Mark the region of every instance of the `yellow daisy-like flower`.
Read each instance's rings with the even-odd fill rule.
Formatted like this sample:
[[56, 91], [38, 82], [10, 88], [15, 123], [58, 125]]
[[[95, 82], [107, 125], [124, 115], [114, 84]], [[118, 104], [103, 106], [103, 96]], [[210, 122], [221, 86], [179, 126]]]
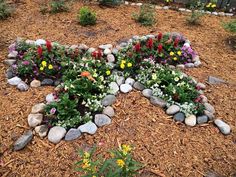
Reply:
[[119, 167], [123, 168], [125, 166], [125, 162], [121, 159], [118, 159], [116, 162]]
[[53, 65], [49, 64], [48, 67], [48, 69], [51, 69], [49, 70], [53, 69]]
[[126, 154], [128, 153], [133, 149], [128, 145], [122, 145], [122, 150], [124, 155], [128, 155]]
[[181, 53], [183, 52], [179, 51], [176, 53], [180, 56], [183, 54]]
[[44, 69], [44, 67], [40, 67], [40, 71], [43, 71]]
[[83, 163], [85, 164], [89, 164], [89, 160], [87, 159], [83, 159]]
[[84, 158], [86, 158], [86, 159], [90, 157], [90, 153], [86, 152], [84, 154]]
[[127, 62], [125, 60], [121, 60], [121, 63], [125, 64]]
[[214, 8], [216, 7], [216, 4], [212, 4], [211, 7]]
[[85, 163], [82, 167], [83, 169], [87, 169], [91, 166], [90, 165], [89, 163]]
[[127, 65], [127, 67], [132, 67], [132, 63], [129, 62]]
[[108, 69], [106, 72], [107, 75], [110, 75], [111, 73], [110, 69], [109, 71]]
[[173, 60], [176, 61], [179, 59], [176, 57], [174, 57]]
[[174, 54], [174, 52], [170, 52], [170, 56], [173, 56]]
[[41, 63], [43, 67], [46, 67], [47, 66], [47, 62], [46, 61], [42, 61]]
[[121, 69], [124, 69], [125, 68], [125, 64], [123, 63], [121, 63], [120, 66]]

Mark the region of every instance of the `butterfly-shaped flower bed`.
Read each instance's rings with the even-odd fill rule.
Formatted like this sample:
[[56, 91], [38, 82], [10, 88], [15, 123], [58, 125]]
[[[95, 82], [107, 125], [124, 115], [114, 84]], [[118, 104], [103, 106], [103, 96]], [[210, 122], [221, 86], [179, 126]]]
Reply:
[[[66, 140], [72, 140], [80, 137], [82, 133], [94, 134], [97, 130], [97, 128], [111, 123], [112, 118], [115, 114], [112, 104], [116, 101], [116, 95], [119, 93], [128, 93], [134, 89], [142, 92], [143, 96], [149, 99], [152, 104], [164, 108], [167, 114], [173, 116], [174, 120], [183, 122], [187, 125], [192, 126], [205, 123], [214, 118], [215, 109], [207, 102], [207, 98], [202, 94], [205, 87], [203, 83], [199, 83], [179, 70], [181, 69], [199, 66], [201, 63], [197, 54], [191, 47], [189, 42], [181, 35], [177, 33], [167, 33], [163, 35], [160, 32], [157, 36], [149, 35], [141, 37], [135, 36], [127, 42], [119, 44], [114, 49], [111, 44], [101, 45], [98, 49], [90, 48], [83, 44], [70, 46], [65, 46], [40, 39], [36, 41], [26, 40], [26, 41], [19, 39], [9, 47], [10, 52], [8, 58], [5, 62], [10, 65], [7, 74], [9, 84], [16, 85], [19, 90], [24, 91], [29, 88], [28, 84], [32, 87], [37, 87], [41, 85], [56, 85], [55, 92], [47, 95], [45, 103], [40, 103], [32, 107], [31, 113], [28, 117], [29, 126], [35, 128], [36, 133], [42, 138], [48, 135], [48, 140], [53, 143], [58, 143], [64, 136]], [[225, 134], [230, 133], [226, 131]]]

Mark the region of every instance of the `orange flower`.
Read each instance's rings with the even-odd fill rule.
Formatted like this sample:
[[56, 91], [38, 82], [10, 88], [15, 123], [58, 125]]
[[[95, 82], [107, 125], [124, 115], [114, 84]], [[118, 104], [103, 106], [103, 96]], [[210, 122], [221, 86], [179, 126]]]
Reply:
[[83, 71], [81, 74], [82, 77], [89, 77], [90, 75], [91, 74], [87, 71]]

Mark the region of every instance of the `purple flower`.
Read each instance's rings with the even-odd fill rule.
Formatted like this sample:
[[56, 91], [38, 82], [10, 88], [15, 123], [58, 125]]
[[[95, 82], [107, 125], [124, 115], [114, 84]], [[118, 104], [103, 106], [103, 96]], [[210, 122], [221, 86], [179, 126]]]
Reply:
[[50, 114], [53, 114], [51, 115], [55, 114], [56, 110], [56, 108], [52, 108], [50, 111]]
[[8, 47], [9, 51], [9, 53], [10, 53], [16, 50], [16, 44], [14, 43], [12, 44]]
[[17, 67], [16, 63], [15, 65], [14, 63], [12, 66], [13, 69], [16, 69]]
[[23, 61], [22, 64], [25, 65], [29, 65], [31, 63], [28, 61]]

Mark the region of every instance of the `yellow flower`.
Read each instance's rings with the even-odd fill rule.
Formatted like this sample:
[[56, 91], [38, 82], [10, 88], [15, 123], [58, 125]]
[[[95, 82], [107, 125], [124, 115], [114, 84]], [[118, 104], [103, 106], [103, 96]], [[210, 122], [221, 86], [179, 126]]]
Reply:
[[92, 177], [96, 177], [94, 174]]
[[82, 167], [84, 169], [86, 169], [90, 167], [90, 164], [89, 163], [85, 163]]
[[115, 154], [113, 153], [111, 153], [111, 157], [114, 158], [115, 156]]
[[84, 154], [84, 158], [86, 158], [86, 159], [90, 157], [90, 153], [86, 152]]
[[107, 75], [110, 75], [111, 73], [110, 69], [109, 71], [108, 69], [106, 72]]
[[124, 69], [125, 68], [125, 64], [123, 63], [121, 63], [120, 66], [121, 69]]
[[121, 159], [118, 159], [116, 162], [119, 167], [123, 168], [125, 166], [125, 162]]
[[133, 149], [128, 145], [122, 145], [122, 150], [124, 155], [128, 155], [126, 154], [128, 153]]
[[125, 64], [127, 62], [125, 60], [121, 60], [121, 63]]
[[132, 63], [129, 62], [127, 65], [127, 67], [132, 67]]
[[46, 61], [42, 61], [41, 63], [43, 67], [46, 67], [47, 66], [47, 62]]
[[179, 59], [176, 57], [174, 57], [173, 60], [176, 61]]
[[177, 53], [180, 57], [182, 53], [183, 52], [179, 51]]
[[170, 56], [173, 56], [174, 54], [174, 52], [170, 52]]
[[53, 69], [53, 65], [49, 64], [48, 67], [48, 69], [51, 69], [49, 70]]
[[89, 160], [87, 159], [83, 159], [83, 163], [85, 164], [89, 164]]
[[44, 67], [40, 67], [40, 71], [43, 71], [44, 69]]
[[212, 4], [211, 7], [214, 8], [216, 7], [216, 4]]

